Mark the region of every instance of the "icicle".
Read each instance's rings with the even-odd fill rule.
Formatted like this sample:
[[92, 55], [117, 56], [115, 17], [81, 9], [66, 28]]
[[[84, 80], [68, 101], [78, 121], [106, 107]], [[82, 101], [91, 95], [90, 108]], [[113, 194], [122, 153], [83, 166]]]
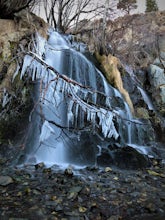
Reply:
[[83, 109], [81, 107], [80, 116], [80, 128], [83, 128], [84, 126], [84, 119], [85, 121], [84, 114], [85, 116]]
[[91, 114], [91, 119], [90, 119], [92, 123], [96, 124], [95, 123], [96, 117], [96, 112], [92, 111]]
[[36, 32], [37, 43], [36, 47], [36, 51], [37, 55], [39, 55], [40, 58], [42, 58], [42, 56], [45, 51], [45, 47], [47, 43], [46, 39], [42, 37], [37, 33]]
[[99, 112], [98, 111], [97, 115], [99, 119], [99, 125], [101, 126], [102, 130], [102, 132], [105, 138], [108, 137], [108, 138], [115, 137], [113, 138], [117, 139], [119, 135], [118, 132], [117, 132], [113, 122], [113, 113], [111, 112], [106, 111], [106, 110], [101, 108]]
[[61, 94], [60, 96], [59, 92], [55, 91], [54, 95], [55, 103], [54, 107], [58, 107], [61, 102]]
[[66, 95], [71, 93], [70, 88], [70, 84], [67, 82], [65, 85], [65, 93]]
[[14, 82], [14, 80], [18, 74], [20, 69], [20, 66], [17, 61], [17, 67], [15, 72], [13, 76], [12, 82]]
[[86, 89], [83, 90], [83, 96], [84, 94], [83, 99], [86, 100], [88, 96], [88, 90]]
[[24, 60], [21, 73], [20, 78], [21, 80], [25, 74], [27, 70], [30, 66], [32, 62], [33, 58], [31, 56], [27, 55], [24, 57]]
[[9, 98], [8, 92], [7, 91], [5, 87], [3, 93], [2, 107], [4, 108], [6, 106], [10, 99]]
[[52, 133], [54, 133], [54, 130], [53, 129], [48, 122], [49, 121], [45, 121], [43, 125], [42, 126], [41, 132], [39, 140], [40, 143], [42, 143], [49, 138]]
[[77, 127], [79, 118], [79, 104], [76, 104], [75, 115], [75, 127]]
[[36, 78], [37, 68], [34, 67], [32, 73], [32, 80], [33, 82]]
[[74, 122], [74, 115], [72, 111], [74, 105], [74, 101], [72, 100], [70, 100], [68, 106], [67, 118], [68, 120], [68, 128], [69, 126], [70, 121], [72, 125]]
[[110, 97], [106, 96], [106, 106], [111, 107], [110, 101]]
[[59, 92], [61, 92], [61, 90], [63, 87], [63, 80], [62, 79], [58, 79], [56, 87], [56, 91]]
[[95, 129], [96, 121], [96, 112], [91, 112], [91, 119], [93, 130], [93, 135], [95, 133]]
[[[43, 73], [43, 67], [40, 63], [40, 65], [37, 65], [36, 79], [42, 78], [42, 77], [46, 75], [41, 73]], [[45, 73], [49, 76], [48, 72]]]
[[91, 117], [91, 112], [87, 107], [87, 121], [90, 121]]
[[63, 80], [62, 89], [61, 90], [62, 94], [65, 94], [66, 89], [65, 89], [67, 86], [67, 82]]
[[79, 92], [80, 88], [78, 85], [72, 85], [72, 88], [75, 94], [77, 94]]

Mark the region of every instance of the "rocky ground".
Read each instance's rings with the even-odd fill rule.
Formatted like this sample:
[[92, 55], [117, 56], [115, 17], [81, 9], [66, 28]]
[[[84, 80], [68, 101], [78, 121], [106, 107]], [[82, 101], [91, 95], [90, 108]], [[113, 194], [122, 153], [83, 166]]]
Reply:
[[59, 170], [51, 168], [47, 168], [42, 164], [27, 166], [20, 168], [10, 165], [5, 157], [1, 157], [0, 162], [0, 220], [9, 220], [27, 219], [32, 220], [37, 219], [44, 220], [48, 219], [53, 220], [65, 219], [74, 220], [94, 220], [108, 220], [131, 219], [136, 220], [140, 219], [147, 220], [161, 220], [165, 219], [165, 167], [160, 161], [152, 160], [152, 165], [148, 168], [136, 170], [124, 170], [113, 167], [108, 167], [101, 169], [91, 168], [87, 168], [77, 171], [71, 168], [64, 170]]

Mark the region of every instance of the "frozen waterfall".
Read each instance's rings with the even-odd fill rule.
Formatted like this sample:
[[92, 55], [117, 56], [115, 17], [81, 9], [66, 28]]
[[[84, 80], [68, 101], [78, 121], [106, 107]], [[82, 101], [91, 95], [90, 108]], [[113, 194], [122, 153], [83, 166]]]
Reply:
[[25, 56], [21, 74], [21, 78], [28, 76], [35, 82], [34, 108], [32, 112], [31, 121], [26, 145], [26, 149], [28, 156], [27, 161], [34, 157], [36, 162], [43, 162], [49, 165], [56, 164], [63, 165], [67, 164], [88, 165], [95, 164], [97, 155], [101, 148], [107, 147], [109, 143], [120, 143], [121, 145], [132, 144], [138, 144], [143, 145], [146, 137], [145, 129], [141, 122], [133, 119], [128, 106], [119, 92], [108, 84], [100, 71], [81, 53], [73, 48], [73, 45], [63, 36], [53, 30], [49, 32], [49, 40], [47, 41], [37, 34], [34, 50], [30, 52]]

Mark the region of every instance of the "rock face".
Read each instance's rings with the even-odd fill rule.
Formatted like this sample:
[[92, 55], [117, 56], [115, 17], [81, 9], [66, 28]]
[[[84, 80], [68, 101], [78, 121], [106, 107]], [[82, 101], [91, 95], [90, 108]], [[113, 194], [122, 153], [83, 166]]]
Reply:
[[[158, 132], [158, 140], [164, 141], [163, 134], [165, 131], [165, 118], [164, 120], [165, 112], [165, 11], [159, 12], [160, 11], [143, 14], [127, 15], [123, 17], [119, 18], [114, 21], [109, 21], [108, 20], [104, 38], [102, 30], [103, 24], [101, 19], [93, 22], [86, 22], [81, 30], [76, 36], [88, 44], [89, 44], [89, 50], [93, 53], [97, 50], [103, 52], [99, 49], [104, 49], [104, 55], [109, 56], [112, 54], [120, 60], [121, 65], [117, 67], [121, 77], [123, 87], [131, 100], [126, 99], [127, 103], [132, 102], [136, 117], [144, 118], [151, 121]], [[106, 69], [107, 61], [103, 68]], [[111, 78], [113, 77], [112, 71], [107, 71], [112, 73]], [[108, 82], [114, 84], [112, 80]], [[124, 95], [120, 89], [116, 87]], [[108, 73], [104, 74], [108, 76]]]
[[19, 76], [20, 67], [22, 64], [24, 55], [30, 46], [31, 39], [32, 35], [38, 32], [44, 37], [48, 36], [47, 35], [47, 31], [48, 25], [40, 18], [32, 14], [27, 12], [25, 9], [16, 14], [14, 20], [6, 19], [0, 19], [0, 144], [7, 137], [14, 136], [19, 127], [21, 130], [21, 125], [18, 125], [18, 121], [23, 120], [25, 115], [27, 111], [31, 106], [30, 95], [30, 86], [25, 85], [24, 83], [19, 80]]
[[[113, 52], [124, 64], [128, 64], [133, 70], [137, 81], [138, 79], [138, 85], [145, 89], [150, 96], [154, 105], [155, 109], [164, 117], [165, 107], [165, 87], [164, 83], [165, 75], [165, 58], [164, 54], [165, 50], [165, 11], [161, 12], [155, 12], [137, 15], [127, 16], [117, 19], [114, 23], [110, 23], [107, 28], [107, 40], [112, 44]], [[134, 93], [131, 93], [129, 86], [123, 82], [125, 87], [128, 91], [135, 107], [136, 108], [136, 104], [133, 99], [134, 99]], [[146, 107], [143, 103], [142, 105], [137, 107]], [[129, 82], [128, 77], [125, 81]], [[140, 76], [139, 72], [142, 71]], [[135, 94], [137, 97], [137, 92]]]
[[155, 88], [150, 90], [152, 91], [151, 92], [153, 100], [156, 106], [158, 106], [158, 108], [162, 115], [165, 115], [165, 74], [164, 69], [163, 69], [156, 65], [151, 64], [149, 67], [149, 80], [151, 88]]

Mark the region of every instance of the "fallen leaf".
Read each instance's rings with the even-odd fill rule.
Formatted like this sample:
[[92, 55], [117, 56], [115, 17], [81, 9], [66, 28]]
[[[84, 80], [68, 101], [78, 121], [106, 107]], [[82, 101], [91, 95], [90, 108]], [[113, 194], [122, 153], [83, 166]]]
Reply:
[[18, 192], [17, 195], [19, 197], [21, 197], [22, 196], [22, 192]]
[[117, 181], [120, 179], [117, 177], [112, 178]]
[[82, 213], [86, 212], [87, 210], [87, 208], [83, 207], [79, 207], [79, 212]]
[[165, 175], [161, 173], [156, 172], [152, 170], [147, 170], [147, 172], [151, 175], [155, 176], [159, 176], [165, 178]]
[[76, 198], [78, 194], [74, 192], [73, 192], [69, 193], [69, 194], [67, 198], [68, 199], [75, 199]]
[[106, 167], [105, 170], [105, 172], [112, 172], [112, 169], [110, 167]]

